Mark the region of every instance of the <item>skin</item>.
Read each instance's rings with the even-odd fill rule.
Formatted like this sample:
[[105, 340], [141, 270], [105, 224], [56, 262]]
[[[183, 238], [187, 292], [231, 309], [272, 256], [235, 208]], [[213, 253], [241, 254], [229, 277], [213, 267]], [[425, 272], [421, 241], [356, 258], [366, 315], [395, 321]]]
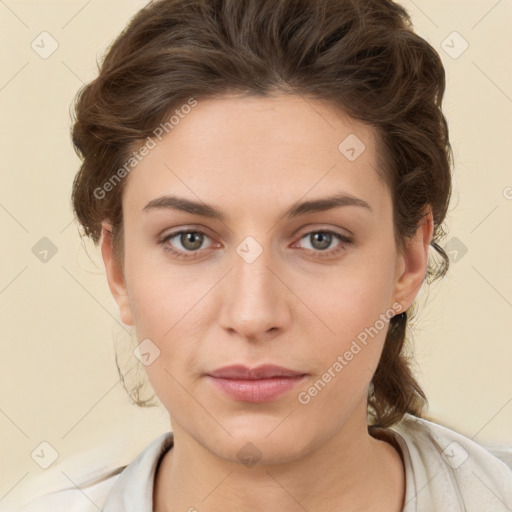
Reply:
[[[279, 96], [243, 98], [230, 96], [200, 102], [130, 173], [123, 196], [125, 251], [122, 266], [113, 257], [109, 223], [104, 221], [101, 247], [109, 284], [124, 323], [135, 327], [139, 342], [149, 337], [161, 353], [146, 369], [155, 392], [170, 414], [176, 444], [165, 456], [155, 479], [154, 511], [241, 511], [324, 512], [345, 510], [391, 512], [402, 510], [405, 486], [403, 462], [392, 444], [368, 435], [366, 410], [368, 387], [382, 351], [388, 324], [307, 404], [301, 404], [296, 396], [317, 381], [350, 346], [354, 339], [397, 302], [406, 310], [412, 304], [424, 279], [433, 227], [430, 209], [402, 255], [394, 245], [391, 194], [378, 175], [374, 130], [325, 104], [298, 96]], [[301, 386], [271, 402], [257, 404], [232, 400], [212, 386], [203, 373], [235, 363], [253, 366], [269, 362], [309, 374]], [[369, 203], [373, 211], [357, 206], [345, 206], [283, 220], [280, 214], [294, 202], [329, 196], [336, 192], [351, 194]], [[142, 210], [149, 201], [170, 193], [216, 206], [228, 216], [227, 222], [169, 209]], [[337, 147], [349, 134], [355, 134], [367, 147], [355, 161], [348, 160]], [[250, 264], [235, 251], [247, 236], [253, 237], [264, 251]], [[162, 236], [184, 228], [205, 230], [207, 236], [195, 246], [179, 235], [159, 245]], [[250, 441], [258, 448], [261, 457], [253, 467], [242, 464], [236, 453]], [[333, 238], [323, 245], [310, 234], [327, 229], [353, 238], [351, 245]], [[164, 245], [198, 257], [182, 261], [164, 249]]]

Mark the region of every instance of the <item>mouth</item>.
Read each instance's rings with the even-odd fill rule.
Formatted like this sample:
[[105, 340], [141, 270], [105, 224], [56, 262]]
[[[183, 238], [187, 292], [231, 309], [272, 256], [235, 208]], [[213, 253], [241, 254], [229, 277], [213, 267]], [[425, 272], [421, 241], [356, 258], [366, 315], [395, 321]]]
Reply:
[[264, 365], [251, 369], [241, 365], [233, 365], [210, 372], [205, 375], [207, 379], [215, 388], [231, 398], [238, 401], [257, 403], [268, 402], [274, 400], [290, 391], [304, 381], [308, 374], [301, 372], [274, 365]]

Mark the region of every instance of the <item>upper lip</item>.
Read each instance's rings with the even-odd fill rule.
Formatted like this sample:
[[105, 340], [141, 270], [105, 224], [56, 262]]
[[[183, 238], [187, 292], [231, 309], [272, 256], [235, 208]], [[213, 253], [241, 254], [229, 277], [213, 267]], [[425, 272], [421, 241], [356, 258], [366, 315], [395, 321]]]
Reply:
[[214, 377], [232, 379], [240, 379], [253, 380], [276, 377], [295, 377], [305, 375], [305, 373], [296, 371], [279, 366], [270, 364], [265, 364], [253, 368], [249, 368], [243, 365], [233, 365], [220, 368], [211, 372], [208, 372], [207, 375]]

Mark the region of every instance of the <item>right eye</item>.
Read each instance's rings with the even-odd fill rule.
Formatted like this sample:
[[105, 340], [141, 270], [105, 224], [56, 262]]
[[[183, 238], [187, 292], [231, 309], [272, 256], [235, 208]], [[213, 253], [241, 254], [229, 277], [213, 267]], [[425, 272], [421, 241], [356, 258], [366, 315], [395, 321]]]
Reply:
[[[180, 230], [169, 234], [159, 241], [165, 250], [175, 255], [176, 257], [185, 259], [197, 257], [194, 255], [198, 253], [202, 246], [205, 238], [210, 238], [203, 231], [195, 229], [193, 230]], [[174, 238], [183, 247], [177, 249], [174, 244], [169, 244]]]

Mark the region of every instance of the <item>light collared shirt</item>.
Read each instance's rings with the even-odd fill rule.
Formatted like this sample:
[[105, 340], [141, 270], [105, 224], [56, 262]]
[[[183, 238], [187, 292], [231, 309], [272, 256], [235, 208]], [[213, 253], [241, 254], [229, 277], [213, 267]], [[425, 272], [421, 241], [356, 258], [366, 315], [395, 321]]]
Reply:
[[[385, 438], [401, 451], [405, 469], [405, 501], [403, 512], [512, 512], [512, 445], [490, 451], [469, 438], [436, 423], [407, 414], [400, 422], [387, 429], [375, 429], [375, 437]], [[64, 489], [38, 497], [19, 510], [21, 512], [136, 512], [153, 512], [153, 492], [156, 469], [164, 455], [173, 445], [173, 432], [168, 432], [157, 437], [129, 464], [98, 476], [95, 480], [68, 489]], [[202, 509], [198, 502], [196, 510]]]

